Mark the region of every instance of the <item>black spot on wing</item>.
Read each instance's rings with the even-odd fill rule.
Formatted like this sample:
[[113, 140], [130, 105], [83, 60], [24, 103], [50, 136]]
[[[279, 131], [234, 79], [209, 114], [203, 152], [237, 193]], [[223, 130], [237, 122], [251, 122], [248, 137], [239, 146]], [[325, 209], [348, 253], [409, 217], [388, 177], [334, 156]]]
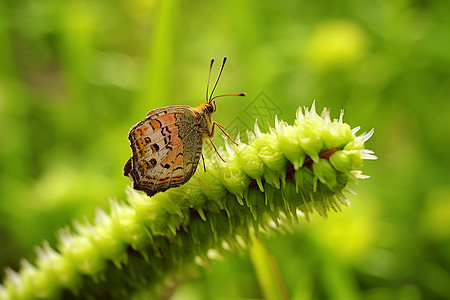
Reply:
[[154, 153], [158, 151], [159, 151], [160, 148], [158, 144], [154, 143], [156, 144], [152, 144], [151, 146], [153, 154]]
[[172, 136], [170, 135], [165, 137], [164, 138], [164, 143], [167, 144], [171, 142], [172, 138]]
[[163, 136], [171, 135], [169, 134], [172, 133], [172, 131], [170, 131], [168, 126], [166, 126], [162, 128], [161, 133]]
[[172, 138], [172, 136], [170, 135], [168, 136], [167, 136], [164, 138], [165, 148], [170, 150], [171, 152], [173, 149], [173, 148], [171, 144]]
[[149, 164], [150, 162], [150, 167], [153, 168], [157, 163], [156, 159], [155, 158], [151, 158], [153, 159], [150, 159]]

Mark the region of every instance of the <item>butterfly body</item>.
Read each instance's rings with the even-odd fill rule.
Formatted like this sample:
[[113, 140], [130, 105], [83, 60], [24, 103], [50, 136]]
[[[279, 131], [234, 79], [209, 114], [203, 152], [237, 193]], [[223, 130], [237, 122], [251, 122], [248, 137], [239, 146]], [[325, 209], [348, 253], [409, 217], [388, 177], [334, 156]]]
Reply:
[[[245, 96], [245, 93], [222, 95], [212, 97], [214, 91], [226, 60], [225, 56], [217, 81], [208, 99], [208, 88], [207, 91], [207, 98], [205, 102], [196, 107], [184, 106], [185, 105], [162, 107], [148, 112], [144, 120], [140, 121], [129, 130], [128, 138], [132, 152], [132, 156], [126, 163], [123, 170], [123, 174], [131, 179], [133, 188], [144, 192], [149, 196], [186, 183], [196, 171], [202, 151], [203, 140], [209, 139], [220, 158], [220, 154], [211, 139], [214, 135], [215, 126], [219, 127], [225, 135], [231, 139], [226, 133], [223, 126], [213, 121], [212, 117], [216, 110], [215, 98], [226, 96]], [[211, 59], [210, 75], [214, 59]]]

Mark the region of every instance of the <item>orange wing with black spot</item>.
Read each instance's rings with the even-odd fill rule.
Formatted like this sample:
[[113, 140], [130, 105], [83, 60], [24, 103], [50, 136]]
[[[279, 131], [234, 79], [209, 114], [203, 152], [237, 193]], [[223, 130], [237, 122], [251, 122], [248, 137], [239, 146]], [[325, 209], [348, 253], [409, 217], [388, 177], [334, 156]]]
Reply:
[[171, 106], [150, 111], [145, 119], [131, 128], [128, 137], [132, 151], [132, 156], [125, 165], [124, 170], [124, 175], [130, 177], [134, 189], [144, 191], [147, 195], [152, 196], [158, 192], [164, 191], [170, 188], [179, 186], [187, 182], [196, 170], [202, 150], [202, 136], [199, 131], [199, 123], [196, 114], [191, 110], [189, 106]]

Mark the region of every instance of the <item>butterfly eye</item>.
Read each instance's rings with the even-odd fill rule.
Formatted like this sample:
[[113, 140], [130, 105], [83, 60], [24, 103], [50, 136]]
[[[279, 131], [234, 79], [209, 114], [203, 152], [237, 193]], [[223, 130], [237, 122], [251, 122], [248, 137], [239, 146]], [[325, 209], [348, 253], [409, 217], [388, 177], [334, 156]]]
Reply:
[[207, 106], [206, 104], [206, 108], [209, 113], [213, 113], [215, 110], [213, 105], [212, 104], [208, 104]]

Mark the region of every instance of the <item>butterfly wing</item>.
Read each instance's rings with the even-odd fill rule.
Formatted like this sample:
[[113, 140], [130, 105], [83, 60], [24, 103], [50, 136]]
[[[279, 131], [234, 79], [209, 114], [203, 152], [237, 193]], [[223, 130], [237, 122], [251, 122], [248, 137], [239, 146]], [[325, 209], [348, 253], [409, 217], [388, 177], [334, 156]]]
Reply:
[[131, 128], [128, 137], [132, 151], [132, 156], [127, 162], [124, 168], [124, 175], [130, 177], [134, 189], [145, 191], [147, 195], [152, 196], [157, 192], [164, 191], [170, 188], [179, 186], [187, 182], [196, 170], [201, 153], [202, 141], [202, 136], [198, 129], [199, 125], [195, 113], [187, 106], [171, 106], [157, 109], [149, 112], [146, 118]]

